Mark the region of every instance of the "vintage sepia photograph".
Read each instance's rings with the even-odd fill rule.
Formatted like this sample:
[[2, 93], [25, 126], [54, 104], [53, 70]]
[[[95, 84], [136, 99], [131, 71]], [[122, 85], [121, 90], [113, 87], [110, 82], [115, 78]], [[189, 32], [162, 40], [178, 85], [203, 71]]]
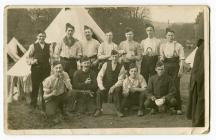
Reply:
[[210, 132], [210, 104], [209, 75], [210, 71], [209, 61], [210, 57], [209, 28], [210, 24], [209, 19], [210, 10], [208, 6], [202, 5], [176, 5], [170, 6], [166, 5], [118, 6], [41, 6], [19, 6], [11, 5], [5, 7], [4, 12], [4, 126], [6, 134], [205, 134]]

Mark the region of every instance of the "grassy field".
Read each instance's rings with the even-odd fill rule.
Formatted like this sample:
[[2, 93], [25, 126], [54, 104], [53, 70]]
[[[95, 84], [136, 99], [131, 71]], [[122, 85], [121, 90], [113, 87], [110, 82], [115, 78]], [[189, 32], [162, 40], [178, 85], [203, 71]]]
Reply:
[[91, 116], [83, 115], [79, 115], [75, 113], [71, 113], [68, 120], [62, 120], [59, 124], [55, 125], [50, 124], [46, 119], [44, 119], [40, 112], [41, 111], [36, 111], [30, 114], [29, 113], [28, 105], [23, 102], [14, 102], [8, 105], [8, 129], [48, 129], [60, 129], [65, 128], [63, 129], [84, 128], [136, 128], [159, 127], [187, 127], [191, 126], [191, 121], [187, 120], [185, 114], [188, 96], [188, 87], [190, 74], [185, 74], [181, 80], [181, 92], [183, 104], [183, 108], [184, 114], [182, 115], [172, 115], [163, 113], [154, 115], [150, 115], [148, 110], [145, 111], [145, 115], [142, 117], [136, 117], [136, 111], [131, 111], [127, 117], [119, 118], [114, 115], [103, 115], [96, 118]]

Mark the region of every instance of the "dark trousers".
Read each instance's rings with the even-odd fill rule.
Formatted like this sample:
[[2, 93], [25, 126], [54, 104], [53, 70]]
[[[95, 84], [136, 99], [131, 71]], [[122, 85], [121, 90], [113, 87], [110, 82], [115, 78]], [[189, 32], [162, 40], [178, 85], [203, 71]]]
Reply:
[[[171, 99], [166, 99], [165, 102], [166, 107], [168, 108], [175, 107], [176, 109], [177, 105], [177, 100], [174, 98], [169, 98]], [[149, 98], [144, 102], [146, 103], [144, 103], [146, 108], [153, 108], [157, 110], [158, 110], [158, 107], [154, 101], [153, 101]]]
[[96, 101], [97, 105], [97, 110], [103, 109], [102, 108], [102, 104], [105, 103], [109, 102], [109, 103], [113, 102], [117, 110], [120, 111], [121, 105], [121, 99], [122, 87], [116, 87], [114, 90], [114, 91], [110, 96], [108, 92], [109, 92], [109, 88], [107, 88], [104, 90], [98, 90], [97, 93]]
[[149, 78], [149, 77], [155, 74], [156, 74], [155, 67], [156, 64], [158, 60], [158, 56], [150, 56], [144, 55], [141, 63], [141, 73], [145, 79], [147, 83]]
[[60, 61], [62, 65], [65, 72], [67, 72], [70, 78], [72, 85], [73, 83], [73, 75], [74, 73], [77, 69], [77, 63], [76, 59], [72, 58], [68, 58], [60, 57]]
[[122, 110], [126, 107], [130, 108], [132, 105], [139, 105], [139, 110], [143, 110], [144, 108], [144, 102], [145, 98], [146, 94], [145, 96], [145, 91], [143, 92], [139, 92], [131, 93], [130, 92], [128, 96], [124, 96], [122, 102], [121, 106], [121, 110]]
[[38, 65], [35, 65], [31, 67], [31, 71], [32, 87], [32, 91], [30, 95], [31, 100], [30, 105], [33, 105], [31, 106], [36, 107], [37, 105], [38, 97], [39, 89], [41, 88], [42, 108], [44, 111], [45, 109], [44, 101], [43, 96], [43, 94], [42, 83], [44, 79], [50, 75], [50, 70], [51, 68], [49, 66], [47, 67], [46, 68]]
[[51, 98], [45, 103], [46, 107], [46, 113], [48, 116], [52, 116], [56, 114], [58, 108], [62, 114], [66, 113], [64, 111], [64, 106], [67, 101], [67, 98], [66, 93], [63, 93], [63, 94], [56, 96], [49, 97]]
[[83, 92], [79, 92], [78, 90], [75, 92], [73, 92], [73, 100], [71, 100], [72, 102], [76, 101], [77, 102], [76, 105], [76, 111], [78, 111], [80, 113], [94, 113], [96, 109], [96, 99], [94, 94], [92, 94], [92, 96], [87, 93]]
[[177, 109], [181, 110], [181, 106], [182, 102], [181, 103], [180, 88], [180, 77], [178, 76], [179, 68], [179, 66], [180, 68], [179, 63], [175, 63], [171, 62], [172, 63], [165, 63], [165, 70], [167, 73], [169, 75], [173, 78], [176, 89], [177, 90], [176, 95], [177, 105]]

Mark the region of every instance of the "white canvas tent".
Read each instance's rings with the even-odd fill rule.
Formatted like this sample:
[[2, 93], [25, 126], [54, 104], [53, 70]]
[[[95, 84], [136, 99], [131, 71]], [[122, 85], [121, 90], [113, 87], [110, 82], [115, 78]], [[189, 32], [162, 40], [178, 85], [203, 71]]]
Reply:
[[194, 59], [196, 52], [198, 48], [197, 46], [188, 56], [185, 61], [185, 63], [189, 64], [191, 68], [193, 67]]
[[84, 32], [84, 26], [87, 26], [91, 28], [96, 36], [99, 40], [101, 42], [105, 40], [105, 35], [104, 33], [96, 23], [85, 8], [78, 7], [74, 7], [72, 8], [63, 8], [60, 12], [52, 22], [47, 28], [45, 31], [47, 35], [46, 42], [50, 43], [55, 42], [59, 42], [65, 35], [65, 27], [66, 23], [69, 23], [75, 27], [74, 37], [79, 40], [82, 41], [85, 39]]
[[[65, 24], [68, 23], [72, 24], [75, 28], [75, 30], [74, 37], [81, 41], [83, 41], [85, 37], [84, 34], [84, 26], [89, 26], [87, 27], [93, 28], [92, 29], [94, 33], [101, 42], [105, 40], [105, 35], [104, 33], [88, 13], [86, 9], [84, 8], [83, 8], [74, 7], [69, 9], [63, 8], [60, 12], [47, 28], [45, 31], [47, 36], [46, 41], [48, 43], [59, 42], [65, 35]], [[21, 94], [21, 92], [27, 92], [27, 93], [31, 91], [31, 76], [30, 65], [27, 64], [26, 59], [28, 52], [26, 52], [22, 57], [7, 73], [8, 76], [11, 84], [10, 85], [10, 89], [9, 96], [13, 96], [15, 83], [17, 84], [19, 94]]]
[[7, 43], [6, 49], [7, 55], [15, 62], [16, 62], [20, 59], [21, 55], [20, 57], [18, 53], [19, 51], [17, 50], [20, 50], [24, 55], [26, 51], [26, 50], [17, 40], [14, 36], [8, 44]]

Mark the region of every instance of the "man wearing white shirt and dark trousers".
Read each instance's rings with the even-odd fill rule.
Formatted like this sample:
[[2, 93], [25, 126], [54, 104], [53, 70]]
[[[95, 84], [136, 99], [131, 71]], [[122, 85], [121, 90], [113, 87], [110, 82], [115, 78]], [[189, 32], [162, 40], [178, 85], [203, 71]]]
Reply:
[[155, 38], [154, 35], [155, 30], [153, 25], [148, 25], [146, 28], [146, 32], [148, 36], [147, 38], [141, 41], [141, 45], [142, 55], [141, 69], [141, 73], [147, 82], [148, 82], [149, 77], [157, 73], [155, 71], [155, 66], [158, 60], [159, 55], [159, 51], [160, 43], [159, 39]]
[[122, 83], [126, 72], [123, 65], [119, 63], [118, 62], [118, 53], [116, 50], [112, 50], [111, 55], [111, 61], [104, 63], [101, 69], [98, 74], [97, 79], [97, 81], [99, 89], [97, 93], [97, 110], [95, 114], [95, 116], [99, 116], [101, 113], [102, 105], [103, 103], [109, 101], [107, 100], [113, 98], [114, 103], [117, 110], [117, 114], [119, 117], [123, 117], [123, 115], [121, 112], [120, 108], [120, 103], [121, 97], [120, 97], [122, 89]]
[[[45, 32], [39, 32], [38, 34], [36, 43], [32, 44], [29, 48], [29, 53], [27, 57], [28, 63], [29, 64], [31, 65], [31, 71], [32, 87], [32, 91], [30, 95], [31, 100], [30, 104], [33, 108], [34, 110], [37, 106], [38, 94], [40, 86], [42, 86], [42, 81], [47, 77], [50, 75], [51, 68], [50, 63], [50, 44], [45, 43], [45, 40], [46, 36]], [[42, 110], [44, 111], [45, 109], [44, 100], [42, 96]]]
[[168, 29], [167, 28], [166, 33], [167, 42], [161, 44], [160, 49], [160, 59], [164, 62], [165, 68], [165, 70], [169, 76], [170, 75], [173, 79], [177, 90], [176, 96], [177, 102], [177, 114], [180, 115], [182, 114], [181, 102], [180, 89], [180, 77], [182, 76], [183, 72], [183, 66], [185, 57], [184, 56], [184, 49], [182, 45], [176, 41], [174, 39], [174, 31], [170, 29]]

